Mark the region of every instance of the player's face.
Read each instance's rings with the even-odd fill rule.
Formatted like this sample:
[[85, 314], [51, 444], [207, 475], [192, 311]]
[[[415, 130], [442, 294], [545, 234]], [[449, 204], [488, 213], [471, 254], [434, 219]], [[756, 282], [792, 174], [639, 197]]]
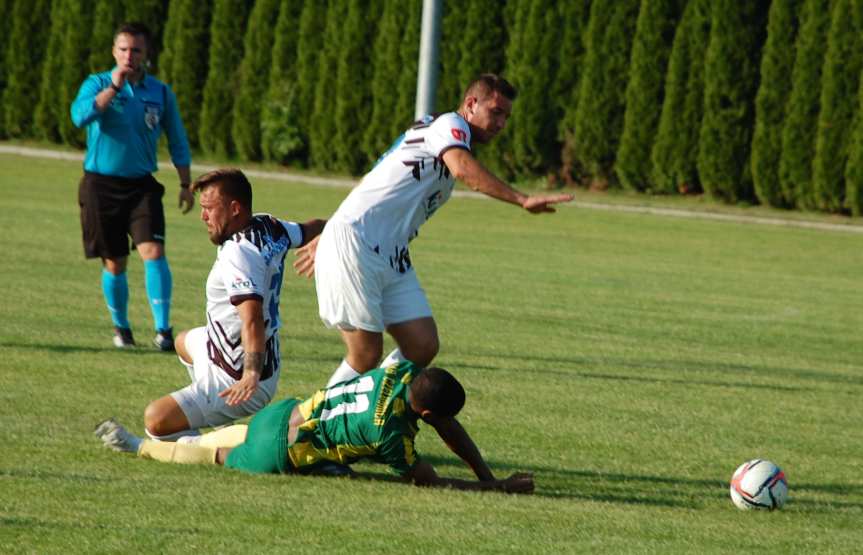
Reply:
[[210, 241], [219, 246], [233, 234], [231, 225], [236, 215], [235, 202], [223, 197], [217, 186], [210, 186], [203, 190], [200, 196], [201, 218], [206, 225]]
[[121, 33], [115, 39], [112, 52], [117, 66], [122, 70], [126, 70], [132, 72], [136, 72], [140, 71], [146, 58], [146, 41], [144, 36]]
[[466, 119], [471, 127], [472, 139], [480, 143], [488, 143], [505, 128], [507, 121], [511, 114], [512, 108], [512, 101], [494, 91], [488, 98], [482, 99], [474, 97], [469, 98], [466, 104]]

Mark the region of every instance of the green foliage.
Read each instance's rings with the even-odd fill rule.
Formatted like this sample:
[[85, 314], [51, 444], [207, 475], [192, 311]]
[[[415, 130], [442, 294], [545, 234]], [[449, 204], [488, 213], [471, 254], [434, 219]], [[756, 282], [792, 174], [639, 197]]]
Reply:
[[[449, 112], [459, 104], [463, 92], [459, 69], [462, 55], [461, 42], [464, 29], [464, 13], [462, 8], [467, 2], [443, 2], [443, 14], [441, 20], [440, 40], [439, 45], [440, 71], [435, 101], [435, 112]], [[420, 8], [420, 25], [422, 17]]]
[[[10, 34], [11, 22], [11, 17], [2, 17], [0, 20], [0, 38], [0, 56], [0, 139], [5, 138], [5, 133], [4, 128], [5, 124], [4, 111], [2, 103], [3, 92], [7, 84], [7, 67], [10, 62], [8, 56], [12, 56], [7, 51], [8, 38]], [[15, 0], [0, 0], [0, 13], [7, 14], [12, 13], [12, 5]]]
[[608, 184], [622, 130], [630, 52], [640, 4], [639, 0], [620, 0], [612, 4], [597, 2], [592, 3], [585, 44], [586, 50], [579, 94], [579, 102], [576, 114], [574, 142], [578, 161], [594, 178], [596, 186], [605, 188]]
[[232, 133], [238, 155], [245, 160], [261, 160], [261, 112], [265, 103], [261, 101], [268, 89], [274, 39], [275, 24], [278, 19], [280, 0], [256, 0], [245, 31], [244, 56], [238, 71], [239, 91], [233, 106]]
[[370, 118], [372, 95], [371, 87], [373, 67], [367, 61], [367, 45], [371, 44], [377, 31], [376, 20], [367, 18], [367, 13], [377, 13], [376, 6], [378, 0], [353, 0], [349, 4], [343, 28], [342, 43], [337, 62], [335, 113], [335, 168], [355, 175], [363, 173], [369, 166], [369, 160], [364, 156], [361, 131]]
[[652, 169], [650, 178], [652, 191], [661, 193], [694, 192], [701, 188], [697, 168], [698, 138], [703, 116], [704, 70], [704, 57], [707, 47], [711, 23], [710, 0], [691, 0], [687, 5], [676, 31], [669, 61], [664, 92], [664, 98], [657, 133], [651, 154]]
[[557, 124], [560, 114], [556, 104], [548, 102], [548, 92], [553, 88], [558, 67], [557, 53], [559, 46], [560, 22], [554, 1], [549, 0], [529, 1], [526, 18], [521, 29], [523, 35], [520, 39], [521, 51], [507, 66], [507, 75], [519, 92], [508, 124], [512, 147], [513, 172], [519, 176], [524, 176], [556, 174], [559, 163], [560, 146], [557, 140]]
[[328, 19], [326, 9], [326, 5], [321, 2], [305, 1], [301, 10], [298, 30], [296, 70], [297, 74], [296, 87], [296, 95], [298, 107], [295, 116], [299, 133], [304, 145], [303, 151], [298, 154], [302, 161], [308, 162], [310, 155], [313, 120], [318, 82], [329, 71], [321, 66], [324, 34]]
[[[48, 30], [48, 41], [45, 58], [42, 65], [41, 85], [39, 91], [38, 102], [33, 113], [32, 134], [38, 138], [54, 142], [59, 142], [58, 122], [61, 116], [61, 107], [58, 102], [58, 79], [63, 63], [63, 55], [62, 48], [66, 30], [70, 23], [68, 18], [65, 0], [56, 0], [51, 3], [50, 14], [50, 24]], [[78, 25], [78, 21], [73, 24]]]
[[819, 115], [813, 164], [813, 182], [814, 204], [818, 209], [836, 213], [843, 209], [845, 189], [844, 174], [855, 115], [859, 111], [858, 92], [861, 68], [863, 64], [863, 29], [861, 25], [860, 11], [863, 6], [854, 0], [837, 0], [833, 9], [823, 73]]
[[397, 100], [391, 120], [391, 126], [388, 135], [395, 138], [408, 127], [415, 119], [416, 95], [421, 17], [422, 6], [420, 2], [409, 2], [403, 35], [401, 42], [400, 57], [401, 70], [399, 74], [397, 88]]
[[792, 87], [781, 137], [781, 154], [779, 162], [779, 179], [783, 198], [795, 207], [814, 208], [814, 197], [812, 181], [812, 163], [815, 151], [815, 141], [818, 115], [820, 111], [821, 79], [833, 0], [804, 0], [800, 16], [800, 27], [795, 45], [795, 58], [792, 75]]
[[[851, 138], [848, 161], [845, 170], [845, 181], [846, 185], [845, 198], [845, 207], [851, 211], [853, 215], [860, 216], [863, 212], [863, 119], [858, 115], [855, 128]], [[860, 89], [858, 96], [858, 106], [863, 106], [863, 78], [861, 78]]]
[[710, 38], [705, 59], [704, 114], [699, 138], [698, 169], [705, 191], [728, 202], [747, 201], [754, 200], [750, 169], [750, 153], [754, 115], [754, 101], [758, 84], [758, 61], [765, 33], [764, 27], [769, 5], [766, 0], [756, 0], [742, 4], [734, 0], [714, 0]]
[[227, 158], [234, 150], [234, 144], [231, 137], [233, 104], [238, 92], [238, 68], [243, 57], [243, 34], [249, 7], [247, 2], [236, 0], [214, 0], [212, 20], [210, 30], [209, 68], [203, 92], [203, 101], [199, 134], [200, 145], [207, 154], [220, 158]]
[[275, 37], [269, 74], [269, 83], [261, 116], [261, 151], [264, 159], [285, 164], [295, 160], [302, 161], [303, 151], [305, 146], [300, 129], [300, 109], [298, 103], [299, 82], [297, 76], [297, 45], [300, 33], [300, 14], [303, 8], [303, 0], [281, 0], [274, 33]]
[[650, 156], [657, 130], [664, 94], [664, 83], [676, 25], [681, 13], [680, 0], [642, 0], [633, 43], [626, 93], [626, 108], [623, 131], [615, 165], [615, 172], [621, 184], [627, 189], [643, 191], [649, 188], [651, 164]]
[[559, 64], [557, 75], [552, 90], [552, 97], [559, 105], [560, 120], [558, 126], [558, 139], [562, 142], [561, 151], [561, 177], [567, 184], [580, 180], [585, 172], [578, 166], [574, 140], [574, 133], [584, 53], [584, 40], [590, 12], [590, 0], [571, 0], [558, 3], [558, 16], [560, 20], [560, 48], [558, 56]]
[[333, 170], [336, 166], [335, 148], [336, 122], [335, 103], [341, 91], [338, 90], [336, 77], [342, 45], [344, 20], [347, 15], [347, 5], [339, 0], [329, 0], [327, 8], [325, 29], [322, 34], [323, 42], [317, 61], [316, 84], [309, 130], [310, 163], [321, 169]]
[[802, 0], [790, 0], [772, 3], [768, 18], [767, 37], [761, 62], [760, 85], [756, 98], [756, 118], [752, 146], [752, 176], [757, 198], [762, 203], [778, 207], [792, 206], [793, 199], [785, 197], [779, 179], [779, 163], [781, 155], [782, 133], [788, 101], [791, 93], [791, 81], [787, 77], [793, 73], [795, 52], [791, 45], [795, 44], [798, 30], [798, 16]]
[[[394, 110], [399, 97], [398, 83], [402, 72], [402, 59], [400, 53], [403, 43], [404, 31], [408, 29], [409, 12], [404, 9], [404, 3], [398, 0], [384, 0], [380, 23], [373, 44], [371, 59], [373, 71], [371, 82], [371, 98], [372, 107], [368, 123], [363, 134], [362, 149], [368, 162], [373, 162], [383, 153], [400, 131], [393, 132], [395, 115]], [[409, 121], [399, 121], [402, 130], [408, 126]], [[416, 77], [412, 86], [416, 88]]]
[[89, 60], [88, 64], [90, 73], [97, 73], [111, 69], [115, 63], [112, 55], [113, 39], [115, 30], [125, 19], [125, 10], [123, 2], [116, 0], [95, 0], [92, 32], [89, 40], [90, 46]]
[[3, 126], [7, 137], [22, 137], [32, 135], [32, 127], [35, 91], [39, 91], [47, 43], [45, 39], [49, 33], [51, 2], [47, 0], [35, 0], [31, 2], [13, 2], [11, 13], [11, 28], [8, 45], [7, 85], [2, 96], [2, 114], [4, 118]]
[[197, 146], [199, 142], [203, 93], [207, 77], [207, 65], [201, 62], [207, 59], [210, 39], [209, 35], [212, 11], [212, 0], [175, 0], [171, 5], [171, 10], [165, 31], [165, 46], [160, 59], [160, 75], [171, 87], [177, 99], [179, 109], [190, 144]]
[[[505, 62], [504, 56], [507, 37], [501, 2], [495, 0], [467, 0], [461, 3], [458, 43], [459, 49], [457, 79], [458, 93], [455, 101], [447, 107], [446, 111], [456, 110], [467, 85], [481, 73], [502, 73]], [[537, 5], [546, 5], [547, 9], [553, 9], [550, 1], [544, 0]]]

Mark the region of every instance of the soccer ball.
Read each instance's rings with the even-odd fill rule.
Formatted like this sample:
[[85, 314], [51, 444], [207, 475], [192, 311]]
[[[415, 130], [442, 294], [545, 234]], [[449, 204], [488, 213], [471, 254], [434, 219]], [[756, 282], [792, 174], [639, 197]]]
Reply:
[[787, 482], [783, 471], [771, 461], [762, 459], [754, 459], [739, 466], [732, 476], [730, 487], [730, 494], [733, 502], [740, 510], [759, 509], [773, 510], [781, 508], [786, 501], [788, 489]]

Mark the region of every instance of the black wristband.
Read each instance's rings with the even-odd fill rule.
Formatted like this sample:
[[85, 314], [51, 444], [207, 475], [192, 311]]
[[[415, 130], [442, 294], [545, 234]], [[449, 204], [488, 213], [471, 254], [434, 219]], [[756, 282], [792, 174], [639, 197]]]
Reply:
[[121, 87], [117, 86], [112, 80], [110, 83], [110, 88], [117, 92], [118, 93], [122, 91]]
[[190, 183], [180, 183], [180, 188], [183, 189], [189, 189], [191, 185]]

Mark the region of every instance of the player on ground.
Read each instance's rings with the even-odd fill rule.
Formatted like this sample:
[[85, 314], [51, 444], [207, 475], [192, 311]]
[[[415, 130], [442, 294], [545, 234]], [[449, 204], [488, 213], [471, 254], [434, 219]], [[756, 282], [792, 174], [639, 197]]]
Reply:
[[114, 345], [122, 349], [135, 344], [128, 316], [128, 287], [126, 273], [130, 236], [143, 261], [146, 289], [156, 329], [154, 344], [163, 351], [174, 351], [174, 339], [169, 321], [172, 290], [172, 276], [164, 253], [165, 221], [162, 199], [164, 188], [151, 174], [157, 170], [157, 144], [163, 130], [168, 137], [170, 154], [180, 179], [179, 204], [185, 214], [194, 206], [194, 198], [190, 190], [190, 149], [174, 95], [168, 86], [146, 73], [150, 41], [150, 31], [142, 23], [125, 23], [117, 29], [112, 50], [116, 65], [113, 70], [91, 75], [84, 81], [71, 107], [71, 118], [76, 127], [85, 127], [87, 132], [87, 150], [84, 162], [84, 175], [79, 184], [79, 202], [85, 257], [102, 259], [102, 290], [114, 327]]
[[314, 220], [301, 224], [276, 219], [266, 214], [252, 214], [252, 187], [241, 170], [222, 169], [203, 174], [195, 181], [192, 191], [200, 193], [201, 217], [205, 223], [211, 241], [218, 246], [216, 259], [206, 283], [206, 326], [182, 332], [177, 336], [176, 351], [182, 363], [187, 367], [192, 384], [154, 401], [145, 409], [145, 424], [148, 434], [155, 439], [174, 440], [187, 435], [198, 435], [198, 428], [222, 425], [256, 412], [266, 405], [275, 393], [280, 373], [279, 330], [279, 303], [285, 256], [288, 250], [302, 246], [321, 232], [325, 221]]
[[[487, 143], [502, 131], [511, 112], [516, 92], [507, 81], [496, 75], [484, 74], [468, 86], [458, 111], [423, 118], [401, 136], [346, 198], [329, 221], [319, 240], [300, 250], [294, 266], [301, 275], [315, 276], [320, 315], [326, 326], [338, 328], [348, 351], [345, 358], [329, 380], [329, 385], [348, 380], [378, 366], [382, 355], [384, 330], [393, 337], [398, 346], [380, 365], [409, 360], [421, 367], [428, 365], [439, 352], [439, 337], [430, 307], [412, 266], [407, 244], [418, 235], [418, 229], [449, 199], [456, 179], [494, 198], [517, 205], [533, 213], [554, 212], [553, 204], [573, 200], [569, 194], [529, 196], [519, 192], [496, 177], [474, 158], [471, 151], [473, 142]], [[491, 480], [493, 476], [475, 446], [456, 419], [440, 419], [435, 427], [445, 442], [471, 466], [481, 480]]]
[[352, 380], [317, 392], [307, 400], [289, 399], [271, 404], [255, 415], [248, 426], [237, 425], [204, 435], [195, 444], [155, 442], [134, 436], [113, 420], [103, 421], [95, 430], [107, 447], [164, 462], [217, 464], [252, 473], [315, 473], [324, 466], [347, 465], [363, 458], [388, 465], [397, 474], [417, 485], [444, 486], [474, 490], [497, 490], [512, 493], [531, 493], [534, 487], [532, 475], [519, 472], [504, 480], [474, 481], [441, 478], [415, 451], [414, 442], [420, 419], [434, 426], [438, 419], [454, 417], [464, 405], [465, 393], [458, 381], [447, 371], [437, 368], [420, 369], [411, 363], [403, 362], [389, 367], [376, 369]]

